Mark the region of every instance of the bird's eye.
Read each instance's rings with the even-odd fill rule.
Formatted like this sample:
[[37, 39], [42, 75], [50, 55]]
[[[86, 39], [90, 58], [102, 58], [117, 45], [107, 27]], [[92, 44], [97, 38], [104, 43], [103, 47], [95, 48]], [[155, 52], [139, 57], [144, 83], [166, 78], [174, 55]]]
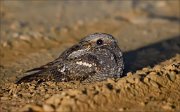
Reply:
[[103, 44], [103, 40], [99, 39], [98, 39], [96, 43], [98, 45], [102, 45]]

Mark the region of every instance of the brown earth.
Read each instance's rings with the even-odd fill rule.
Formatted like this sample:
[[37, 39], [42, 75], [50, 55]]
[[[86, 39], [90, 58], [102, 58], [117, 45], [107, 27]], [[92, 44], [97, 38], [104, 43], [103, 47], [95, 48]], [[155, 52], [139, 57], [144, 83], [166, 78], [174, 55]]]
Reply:
[[[0, 112], [17, 111], [24, 111], [28, 112], [35, 111], [41, 112], [68, 111], [151, 111], [180, 111], [180, 28], [180, 10], [179, 1], [174, 0], [173, 2], [164, 1], [154, 2], [145, 2], [141, 1], [135, 5], [137, 7], [132, 7], [132, 2], [120, 2], [104, 1], [100, 3], [98, 1], [90, 2], [44, 2], [40, 1], [35, 2], [7, 1], [1, 1], [0, 20], [1, 31], [0, 38]], [[53, 60], [62, 52], [83, 37], [93, 32], [104, 32], [112, 34], [119, 42], [119, 46], [123, 51], [126, 64], [124, 74], [128, 76], [118, 79], [109, 79], [105, 81], [92, 83], [68, 82], [45, 82], [40, 84], [32, 83], [25, 83], [17, 85], [13, 83], [24, 71], [41, 65]], [[97, 9], [91, 8], [99, 6]]]

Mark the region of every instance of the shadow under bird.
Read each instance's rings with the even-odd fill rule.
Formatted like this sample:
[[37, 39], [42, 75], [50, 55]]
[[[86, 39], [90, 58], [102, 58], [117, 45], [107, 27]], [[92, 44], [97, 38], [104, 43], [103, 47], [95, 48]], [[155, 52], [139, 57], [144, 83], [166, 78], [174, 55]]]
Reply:
[[93, 33], [95, 34], [91, 34], [80, 40], [81, 41], [77, 44], [64, 51], [58, 58], [53, 61], [46, 64], [46, 65], [26, 71], [23, 75], [24, 76], [20, 78], [15, 82], [18, 84], [24, 82], [29, 82], [34, 81], [34, 80], [38, 82], [51, 81], [60, 82], [73, 81], [81, 81], [81, 82], [85, 81], [89, 82], [96, 81], [100, 81], [104, 80], [108, 78], [118, 78], [122, 77], [123, 73], [124, 65], [122, 52], [118, 46], [117, 42], [113, 36], [109, 34], [103, 33]]

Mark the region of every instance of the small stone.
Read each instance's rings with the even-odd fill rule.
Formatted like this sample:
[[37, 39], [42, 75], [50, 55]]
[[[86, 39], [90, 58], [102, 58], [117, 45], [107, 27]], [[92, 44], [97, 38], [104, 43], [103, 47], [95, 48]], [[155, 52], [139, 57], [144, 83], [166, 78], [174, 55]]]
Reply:
[[50, 97], [50, 94], [47, 94], [43, 97], [48, 98]]
[[56, 110], [58, 112], [72, 112], [72, 107], [69, 105], [61, 105], [63, 106], [59, 106]]
[[70, 92], [68, 92], [69, 95], [74, 96], [78, 95], [82, 93], [80, 90], [70, 90]]
[[14, 33], [13, 32], [12, 37], [17, 38], [21, 35], [18, 33]]
[[159, 88], [159, 85], [157, 84], [158, 83], [152, 80], [150, 80], [150, 84], [155, 87], [158, 88]]
[[129, 77], [133, 75], [132, 72], [128, 72], [127, 75]]
[[108, 78], [107, 81], [109, 83], [115, 83], [115, 82], [112, 78]]
[[43, 106], [43, 110], [46, 112], [54, 112], [55, 110], [51, 105], [45, 104]]
[[27, 35], [21, 35], [18, 37], [22, 40], [26, 41], [30, 41], [30, 37]]
[[166, 104], [162, 106], [163, 109], [168, 110], [173, 110], [175, 107], [173, 105], [169, 104]]
[[140, 102], [141, 107], [142, 106], [145, 106], [146, 104], [146, 102]]
[[30, 104], [27, 105], [20, 110], [22, 112], [43, 112], [43, 110], [40, 106], [34, 105], [28, 105]]
[[149, 70], [149, 68], [143, 68], [142, 70], [146, 72], [150, 71]]
[[60, 104], [61, 100], [63, 97], [62, 95], [56, 94], [58, 95], [54, 95], [47, 100], [46, 101], [47, 104], [54, 105], [56, 107]]
[[146, 76], [149, 78], [153, 80], [157, 80], [157, 73], [155, 72], [151, 72]]
[[147, 74], [143, 71], [141, 70], [137, 70], [139, 71], [136, 71], [136, 74], [142, 75]]
[[1, 100], [9, 100], [9, 97], [1, 97]]
[[144, 80], [145, 83], [149, 83], [150, 79], [147, 77], [145, 77]]
[[119, 108], [118, 111], [121, 111], [119, 112], [126, 110], [123, 108]]
[[175, 73], [173, 71], [169, 73], [168, 76], [169, 80], [174, 81], [175, 81], [176, 77]]
[[156, 65], [154, 68], [155, 71], [157, 72], [161, 71], [161, 67], [162, 68], [160, 65]]
[[77, 23], [79, 26], [83, 26], [84, 25], [84, 21], [82, 20], [78, 20]]
[[69, 29], [64, 27], [62, 29], [61, 27], [61, 32], [66, 33], [70, 30]]
[[43, 35], [41, 33], [37, 32], [32, 32], [31, 35], [35, 38], [37, 39], [42, 37]]
[[157, 73], [155, 72], [150, 72], [149, 75], [157, 75]]
[[133, 77], [129, 78], [126, 80], [131, 83], [135, 83], [135, 78]]
[[3, 42], [2, 45], [4, 47], [8, 47], [8, 45], [9, 47], [8, 42]]

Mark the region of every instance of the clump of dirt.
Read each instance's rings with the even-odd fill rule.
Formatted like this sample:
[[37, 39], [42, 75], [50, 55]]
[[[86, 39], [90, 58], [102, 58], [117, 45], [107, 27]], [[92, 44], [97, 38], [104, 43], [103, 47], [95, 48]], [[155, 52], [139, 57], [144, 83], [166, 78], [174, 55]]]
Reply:
[[[40, 84], [35, 83], [24, 83], [17, 85], [12, 83], [8, 83], [4, 84], [1, 88], [1, 107], [7, 107], [4, 105], [10, 105], [6, 109], [17, 111], [21, 108], [20, 110], [24, 112], [33, 112], [68, 111], [125, 111], [144, 111], [142, 110], [151, 111], [176, 111], [180, 110], [180, 98], [179, 94], [180, 90], [179, 88], [180, 82], [180, 55], [176, 55], [175, 57], [151, 68], [144, 68], [133, 73], [129, 72], [126, 77], [119, 79], [108, 79], [107, 81], [92, 83], [91, 84], [75, 82], [44, 82]], [[12, 102], [6, 102], [10, 100]], [[15, 106], [16, 108], [12, 107]]]

